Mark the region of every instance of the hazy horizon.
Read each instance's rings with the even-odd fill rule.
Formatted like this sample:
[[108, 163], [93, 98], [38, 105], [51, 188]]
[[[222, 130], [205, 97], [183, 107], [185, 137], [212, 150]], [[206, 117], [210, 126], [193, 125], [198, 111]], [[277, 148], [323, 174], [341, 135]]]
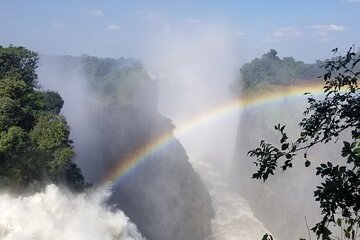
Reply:
[[331, 57], [331, 49], [337, 47], [345, 51], [360, 40], [360, 30], [356, 25], [355, 19], [360, 7], [360, 1], [354, 0], [339, 0], [299, 1], [293, 2], [276, 1], [270, 4], [264, 1], [193, 1], [189, 0], [177, 2], [155, 1], [148, 2], [143, 0], [131, 1], [54, 1], [50, 3], [46, 1], [16, 1], [2, 0], [0, 11], [0, 28], [3, 32], [0, 36], [0, 45], [6, 46], [11, 44], [24, 46], [42, 54], [58, 55], [62, 54], [75, 55], [87, 54], [102, 57], [129, 57], [142, 59], [146, 57], [146, 51], [156, 45], [159, 39], [171, 42], [181, 35], [195, 38], [210, 29], [222, 30], [214, 34], [223, 35], [225, 30], [232, 45], [231, 49], [240, 64], [260, 56], [271, 48], [276, 49], [280, 57], [292, 56], [296, 59], [308, 62]]

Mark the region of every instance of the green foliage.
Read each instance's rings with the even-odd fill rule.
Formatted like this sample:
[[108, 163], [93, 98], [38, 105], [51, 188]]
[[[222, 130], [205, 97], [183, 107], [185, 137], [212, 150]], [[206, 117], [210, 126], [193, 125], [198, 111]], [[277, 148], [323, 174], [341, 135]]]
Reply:
[[[140, 62], [132, 59], [126, 59], [122, 58], [118, 59], [102, 58], [94, 57], [83, 55], [80, 59], [82, 71], [88, 80], [92, 88], [99, 94], [109, 99], [115, 100], [122, 105], [139, 105], [138, 99], [138, 94], [144, 92], [150, 92], [154, 84]], [[72, 62], [69, 58], [68, 61]]]
[[[358, 83], [360, 75], [359, 65], [360, 55], [355, 53], [352, 47], [345, 55], [334, 58], [326, 62], [322, 67], [326, 71], [323, 77], [325, 83], [324, 90], [325, 98], [317, 101], [311, 94], [308, 99], [308, 106], [304, 113], [304, 117], [299, 124], [301, 131], [300, 135], [296, 141], [290, 142], [287, 135], [284, 131], [285, 126], [278, 125], [274, 127], [281, 134], [280, 146], [275, 146], [262, 140], [259, 147], [248, 152], [249, 155], [256, 158], [255, 164], [259, 167], [257, 172], [253, 174], [253, 178], [267, 180], [269, 175], [273, 175], [278, 166], [284, 171], [291, 167], [295, 156], [303, 151], [306, 168], [312, 163], [308, 160], [307, 151], [315, 145], [328, 143], [332, 141], [339, 141], [341, 132], [349, 132], [351, 136], [351, 141], [344, 141], [341, 155], [346, 161], [339, 160], [339, 164], [334, 164], [329, 161], [325, 161], [316, 168], [316, 174], [324, 180], [314, 192], [315, 201], [319, 201], [323, 219], [311, 229], [320, 239], [331, 239], [332, 233], [329, 227], [330, 223], [340, 226], [342, 221], [348, 226], [343, 231], [345, 239], [354, 239], [358, 236], [356, 231], [360, 224], [360, 125], [360, 94]], [[337, 54], [337, 48], [332, 51]], [[336, 220], [339, 215], [341, 219]]]
[[9, 156], [16, 156], [16, 154], [23, 152], [25, 152], [27, 147], [29, 144], [29, 140], [28, 136], [25, 131], [21, 128], [17, 126], [11, 126], [6, 132], [4, 131], [0, 133], [0, 152], [9, 154]]
[[37, 145], [40, 150], [48, 151], [52, 151], [60, 147], [65, 146], [70, 146], [69, 133], [70, 132], [69, 127], [66, 123], [65, 119], [63, 116], [51, 114], [45, 114], [38, 117], [37, 121], [35, 125], [30, 133], [31, 138]]
[[63, 106], [64, 102], [61, 97], [59, 93], [51, 91], [45, 91], [47, 92], [43, 92], [44, 102], [44, 110], [47, 111], [51, 112], [55, 114], [59, 114]]
[[9, 129], [11, 126], [19, 124], [22, 119], [22, 110], [18, 103], [14, 100], [8, 97], [0, 97], [0, 129], [3, 130]]
[[63, 101], [58, 93], [50, 91], [43, 92], [36, 88], [37, 82], [37, 76], [35, 72], [37, 65], [38, 58], [37, 54], [22, 47], [17, 47], [11, 46], [6, 48], [0, 47], [0, 181], [2, 186], [8, 186], [14, 188], [25, 188], [31, 185], [41, 185], [47, 182], [64, 183], [76, 190], [80, 190], [85, 187], [84, 179], [80, 171], [72, 161], [74, 154], [72, 143], [69, 137], [70, 129], [66, 122], [65, 118], [59, 114], [63, 104]]
[[264, 54], [261, 58], [257, 58], [249, 63], [244, 64], [240, 70], [241, 74], [241, 85], [246, 89], [252, 88], [262, 83], [268, 83], [273, 84], [284, 85], [291, 84], [297, 81], [309, 81], [315, 79], [320, 75], [319, 67], [320, 63], [319, 61], [314, 64], [306, 64], [300, 61], [295, 61], [295, 59], [291, 57], [285, 57], [281, 59], [277, 56], [277, 52], [272, 48], [268, 53]]
[[82, 55], [81, 57], [62, 56], [56, 59], [62, 63], [61, 67], [61, 71], [67, 72], [70, 69], [78, 68], [86, 80], [88, 85], [94, 93], [102, 99], [103, 103], [107, 103], [110, 105], [116, 104], [118, 106], [155, 109], [157, 105], [157, 88], [156, 81], [152, 80], [142, 64], [139, 60], [128, 58], [120, 58], [116, 59], [93, 57], [95, 56]]
[[54, 178], [53, 174], [64, 171], [71, 163], [70, 159], [73, 157], [74, 153], [69, 136], [70, 130], [63, 116], [52, 114], [47, 114], [39, 117], [33, 129], [30, 133], [31, 140], [36, 146], [38, 150], [51, 157], [46, 163], [50, 176]]
[[16, 47], [11, 45], [6, 48], [0, 46], [0, 80], [7, 76], [14, 76], [25, 81], [27, 85], [34, 88], [37, 84], [37, 75], [35, 71], [39, 59], [38, 54], [27, 49], [23, 47]]

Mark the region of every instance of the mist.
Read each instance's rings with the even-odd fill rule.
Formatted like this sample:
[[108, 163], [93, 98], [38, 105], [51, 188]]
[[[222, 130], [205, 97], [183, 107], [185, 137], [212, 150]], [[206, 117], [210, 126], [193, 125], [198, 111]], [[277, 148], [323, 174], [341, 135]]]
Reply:
[[[175, 135], [184, 147], [193, 166], [202, 179], [210, 193], [215, 210], [215, 218], [212, 225], [215, 239], [230, 239], [242, 236], [248, 239], [260, 239], [264, 233], [272, 232], [277, 239], [287, 239], [297, 236], [306, 238], [308, 234], [308, 226], [313, 226], [321, 215], [318, 204], [313, 200], [313, 191], [321, 179], [312, 175], [313, 171], [305, 168], [300, 158], [294, 164], [295, 171], [290, 170], [283, 174], [278, 170], [278, 175], [265, 183], [252, 179], [251, 175], [257, 170], [252, 160], [247, 156], [247, 152], [257, 146], [261, 139], [266, 139], [272, 142], [278, 142], [276, 132], [272, 130], [274, 125], [278, 123], [286, 124], [289, 136], [296, 136], [299, 132], [298, 124], [303, 116], [307, 101], [307, 97], [286, 98], [274, 103], [253, 108], [244, 108], [202, 123], [184, 132], [177, 132], [176, 129], [187, 125], [200, 115], [211, 111], [240, 97], [239, 92], [234, 92], [230, 86], [240, 78], [239, 70], [242, 57], [239, 53], [233, 29], [227, 25], [198, 23], [194, 32], [188, 28], [172, 26], [164, 35], [147, 38], [151, 45], [142, 58], [146, 67], [151, 73], [153, 78], [159, 80], [159, 111], [172, 120], [175, 126]], [[332, 159], [340, 151], [338, 146], [331, 146], [327, 153], [320, 148], [313, 148], [309, 154], [314, 162], [310, 169], [314, 170], [319, 159]]]
[[[193, 124], [195, 120], [227, 105], [242, 97], [238, 89], [234, 89], [234, 83], [238, 81], [241, 56], [236, 55], [237, 44], [233, 28], [220, 23], [196, 23], [196, 26], [170, 25], [160, 19], [156, 22], [166, 29], [154, 32], [139, 45], [141, 60], [126, 58], [111, 59], [85, 55], [79, 56], [42, 56], [38, 73], [41, 88], [58, 91], [66, 103], [61, 112], [69, 123], [76, 153], [75, 161], [81, 169], [87, 181], [93, 184], [92, 192], [102, 191], [104, 182], [109, 180], [109, 174], [132, 155], [161, 137], [165, 133], [173, 138], [155, 148], [154, 153], [146, 155], [125, 177], [121, 175], [112, 178], [113, 191], [94, 203], [108, 214], [116, 216], [111, 224], [123, 224], [118, 233], [107, 227], [110, 238], [128, 237], [123, 229], [136, 229], [129, 221], [134, 223], [140, 231], [132, 230], [131, 236], [141, 239], [141, 234], [149, 240], [182, 239], [202, 240], [206, 238], [220, 240], [242, 237], [249, 239], [260, 239], [264, 233], [270, 233], [282, 240], [288, 238], [293, 234], [303, 236], [307, 233], [299, 214], [305, 214], [312, 226], [319, 216], [318, 207], [312, 201], [311, 191], [318, 180], [301, 169], [297, 175], [287, 175], [270, 180], [267, 185], [251, 180], [251, 175], [256, 169], [246, 154], [261, 138], [277, 141], [269, 127], [280, 121], [291, 122], [287, 127], [292, 135], [298, 130], [297, 125], [306, 101], [288, 99], [262, 107], [233, 109], [215, 116], [202, 118], [201, 123]], [[19, 208], [38, 196], [48, 197], [63, 193], [57, 187], [49, 186], [45, 192], [26, 198], [18, 198]], [[68, 202], [84, 199], [79, 209], [93, 203], [84, 195], [64, 194]], [[37, 235], [32, 228], [21, 227], [22, 238]], [[3, 235], [9, 237], [12, 233], [5, 229]], [[74, 222], [83, 220], [88, 216], [81, 216]], [[50, 228], [49, 232], [40, 234], [55, 234]], [[95, 217], [103, 217], [99, 211]], [[45, 215], [44, 220], [53, 217]], [[18, 215], [16, 208], [12, 214]], [[298, 183], [299, 176], [304, 180]], [[100, 233], [107, 230], [97, 229]], [[9, 195], [4, 202], [9, 201]]]
[[81, 194], [75, 195], [65, 190], [60, 190], [56, 185], [48, 185], [44, 191], [25, 197], [17, 197], [4, 193], [0, 193], [0, 206], [1, 210], [0, 227], [0, 238], [5, 240], [36, 239], [40, 240], [51, 239], [57, 240], [64, 239], [91, 240], [105, 239], [112, 240], [144, 240], [134, 224], [129, 221], [122, 211], [111, 211], [105, 204], [106, 199], [110, 196], [110, 191], [105, 188], [85, 194]]
[[[308, 153], [314, 163], [309, 169], [304, 167], [304, 162], [300, 156], [295, 159], [294, 166], [285, 172], [279, 170], [265, 182], [253, 179], [251, 175], [257, 171], [257, 167], [253, 163], [255, 159], [250, 158], [247, 154], [248, 151], [257, 147], [262, 139], [272, 143], [277, 144], [279, 140], [279, 134], [274, 130], [274, 126], [279, 123], [287, 125], [285, 129], [291, 139], [299, 133], [299, 128], [297, 124], [301, 120], [303, 111], [306, 106], [306, 97], [300, 97], [300, 99], [285, 98], [281, 102], [277, 102], [243, 110], [239, 121], [238, 136], [234, 157], [232, 164], [231, 182], [231, 186], [244, 197], [249, 200], [250, 205], [256, 215], [273, 233], [275, 238], [280, 239], [287, 239], [295, 237], [293, 236], [306, 238], [308, 234], [307, 224], [312, 227], [319, 219], [320, 213], [318, 204], [313, 200], [313, 191], [320, 180], [313, 173], [317, 159], [320, 159], [320, 149], [314, 149]], [[305, 224], [305, 216], [307, 220]]]
[[[15, 1], [3, 0], [0, 11], [0, 50], [11, 44], [23, 46], [39, 54], [38, 79], [40, 89], [34, 89], [40, 95], [23, 101], [30, 106], [36, 97], [43, 98], [33, 105], [45, 109], [50, 101], [41, 91], [46, 90], [57, 91], [65, 102], [61, 112], [71, 129], [67, 145], [71, 167], [83, 185], [89, 186], [84, 193], [74, 193], [62, 186], [49, 185], [37, 193], [20, 196], [0, 191], [0, 239], [10, 240], [31, 239], [225, 240], [241, 239], [260, 240], [266, 232], [278, 239], [307, 238], [311, 228], [321, 217], [319, 205], [314, 199], [313, 190], [322, 180], [315, 175], [317, 165], [325, 160], [336, 164], [341, 157], [341, 145], [330, 143], [325, 146], [311, 148], [307, 154], [312, 166], [306, 169], [301, 155], [294, 160], [294, 168], [283, 172], [279, 170], [265, 183], [252, 179], [252, 174], [258, 170], [247, 153], [258, 146], [261, 139], [276, 145], [280, 142], [273, 125], [280, 123], [285, 124], [289, 138], [299, 135], [299, 124], [307, 104], [305, 98], [280, 97], [276, 102], [264, 96], [264, 104], [256, 104], [256, 97], [264, 92], [279, 93], [287, 87], [299, 86], [314, 79], [311, 75], [322, 60], [331, 57], [331, 49], [338, 48], [343, 54], [348, 47], [360, 40], [359, 28], [354, 20], [358, 15], [359, 0], [285, 2], [231, 1], [59, 1], [48, 4], [38, 1]], [[254, 59], [261, 60], [271, 48], [269, 59], [275, 60], [252, 65], [247, 70], [250, 77], [245, 81], [244, 72], [239, 71]], [[14, 116], [2, 114], [12, 101], [0, 102], [0, 117]], [[32, 127], [21, 127], [32, 142]], [[39, 110], [34, 108], [29, 119], [37, 117]], [[0, 163], [7, 157], [0, 148]], [[254, 102], [246, 97], [248, 93], [254, 93]], [[238, 102], [238, 107], [227, 108], [228, 104]], [[1, 146], [4, 138], [3, 128], [0, 132]], [[16, 176], [5, 168], [5, 174]], [[0, 90], [0, 98], [8, 97]], [[274, 57], [278, 53], [285, 61]], [[55, 93], [58, 105], [62, 101]], [[41, 131], [36, 138], [43, 140]], [[76, 153], [71, 160], [70, 150]], [[44, 156], [53, 154], [44, 150]]]
[[64, 100], [64, 105], [61, 112], [66, 118], [71, 128], [70, 135], [75, 144], [76, 160], [89, 182], [97, 181], [99, 176], [97, 172], [102, 165], [94, 161], [100, 158], [99, 151], [97, 151], [99, 144], [98, 137], [101, 131], [96, 122], [97, 117], [101, 108], [101, 98], [93, 91], [81, 70], [81, 63], [76, 63], [69, 68], [64, 65], [64, 61], [55, 56], [41, 56], [38, 72], [40, 85], [43, 89], [47, 89], [57, 91]]
[[[170, 118], [178, 129], [186, 125], [201, 114], [207, 113], [215, 108], [230, 102], [236, 97], [231, 90], [230, 86], [239, 77], [238, 66], [239, 57], [236, 53], [236, 39], [231, 28], [223, 24], [200, 23], [191, 27], [172, 27], [165, 36], [150, 38], [151, 46], [145, 52], [143, 59], [145, 65], [155, 79], [159, 79], [159, 111]], [[212, 160], [219, 167], [223, 168], [222, 171], [226, 172], [234, 147], [238, 117], [236, 112], [230, 117], [219, 116], [214, 121], [204, 122], [199, 126], [192, 128], [186, 133], [175, 134], [185, 147], [191, 162], [200, 158]]]
[[[176, 131], [188, 125], [199, 116], [234, 101], [238, 97], [230, 87], [239, 77], [239, 56], [235, 55], [236, 41], [234, 30], [223, 24], [216, 23], [202, 23], [195, 26], [172, 26], [166, 29], [166, 35], [161, 31], [152, 33], [139, 47], [142, 51], [141, 59], [153, 82], [156, 82], [158, 96], [154, 110], [169, 119], [174, 128], [174, 134], [184, 148], [184, 151], [172, 143], [163, 147], [143, 166], [125, 181], [115, 183], [113, 195], [109, 201], [124, 208], [125, 213], [136, 224], [140, 224], [139, 229], [142, 234], [145, 230], [145, 236], [157, 236], [155, 224], [159, 225], [163, 235], [172, 234], [172, 226], [179, 227], [188, 216], [181, 214], [182, 208], [188, 208], [190, 203], [171, 204], [166, 208], [166, 199], [157, 193], [162, 190], [171, 196], [181, 197], [178, 186], [169, 183], [167, 175], [157, 174], [147, 180], [148, 187], [137, 190], [139, 176], [148, 176], [146, 168], [152, 169], [151, 164], [168, 164], [159, 159], [172, 159], [174, 155], [188, 160], [203, 182], [210, 194], [216, 217], [211, 222], [213, 239], [225, 239], [236, 237], [240, 234], [251, 239], [260, 239], [265, 232], [270, 232], [254, 215], [246, 199], [231, 189], [227, 182], [235, 148], [240, 111], [235, 111], [223, 116], [219, 115], [183, 132]], [[130, 113], [121, 107], [112, 106], [106, 96], [94, 91], [83, 71], [81, 63], [71, 64], [71, 72], [66, 69], [62, 61], [55, 57], [43, 56], [39, 70], [40, 82], [43, 88], [58, 91], [65, 101], [62, 111], [71, 127], [71, 134], [77, 155], [76, 162], [82, 170], [87, 180], [96, 184], [101, 182], [107, 171], [129, 151], [135, 151], [138, 144], [143, 142], [135, 139], [146, 137], [137, 135], [153, 124], [151, 109], [147, 107], [136, 108], [139, 113]], [[144, 213], [128, 207], [131, 201], [139, 201], [132, 198], [127, 199], [122, 196], [134, 194], [157, 204], [152, 211], [145, 204]], [[156, 219], [156, 215], [169, 217], [171, 223], [160, 220], [143, 223], [139, 216], [149, 215]], [[198, 180], [194, 179], [187, 191], [200, 194], [199, 199], [203, 198], [199, 192]], [[173, 164], [178, 165], [182, 160], [175, 160]], [[150, 122], [143, 126], [143, 118]], [[165, 24], [162, 20], [156, 24]], [[165, 171], [172, 172], [170, 167]], [[252, 224], [244, 224], [247, 220]], [[134, 126], [134, 121], [140, 123]], [[140, 201], [137, 206], [144, 204]], [[157, 133], [155, 128], [152, 132]], [[145, 224], [149, 226], [144, 229]], [[139, 213], [134, 215], [134, 211]]]
[[[236, 39], [231, 28], [223, 24], [202, 23], [191, 27], [182, 25], [170, 27], [154, 32], [139, 45], [141, 61], [150, 77], [147, 81], [157, 84], [156, 97], [150, 97], [152, 103], [145, 103], [143, 89], [139, 88], [138, 105], [135, 112], [129, 111], [98, 92], [91, 86], [82, 68], [82, 63], [73, 64], [70, 72], [64, 69], [64, 63], [58, 59], [44, 56], [39, 70], [40, 82], [44, 88], [57, 90], [65, 101], [62, 112], [66, 117], [72, 129], [71, 136], [74, 141], [77, 155], [76, 161], [82, 169], [87, 180], [97, 185], [117, 162], [146, 142], [147, 134], [156, 136], [159, 129], [154, 128], [149, 132], [148, 127], [162, 125], [164, 121], [152, 116], [157, 112], [166, 117], [172, 127], [165, 129], [171, 132], [173, 127], [175, 136], [184, 149], [180, 149], [175, 143], [162, 147], [141, 167], [125, 181], [115, 183], [114, 192], [109, 201], [124, 208], [125, 214], [139, 226], [140, 232], [151, 238], [163, 238], [157, 229], [167, 236], [174, 234], [171, 226], [180, 226], [183, 221], [189, 217], [179, 213], [190, 203], [179, 204], [172, 203], [166, 204], [167, 200], [158, 192], [165, 192], [174, 198], [180, 198], [179, 188], [168, 181], [171, 168], [165, 167], [166, 174], [159, 174], [155, 169], [169, 164], [160, 159], [172, 159], [177, 162], [172, 155], [176, 155], [188, 160], [195, 171], [200, 177], [210, 195], [215, 215], [211, 221], [212, 239], [224, 240], [243, 236], [249, 239], [260, 239], [264, 233], [272, 233], [280, 239], [289, 238], [293, 233], [304, 237], [307, 233], [303, 217], [307, 216], [309, 225], [315, 223], [319, 215], [318, 207], [313, 201], [311, 191], [318, 181], [302, 169], [298, 175], [285, 174], [264, 184], [251, 179], [251, 174], [256, 171], [251, 159], [246, 157], [246, 152], [255, 147], [260, 139], [269, 139], [276, 141], [272, 127], [277, 122], [289, 122], [287, 129], [292, 133], [296, 133], [306, 99], [294, 101], [290, 99], [263, 107], [251, 109], [240, 109], [209, 119], [205, 118], [200, 124], [192, 125], [192, 121], [200, 116], [221, 107], [241, 97], [231, 86], [240, 78], [239, 72], [241, 56], [236, 55]], [[128, 206], [145, 204], [138, 197], [154, 203], [153, 207], [144, 205], [143, 212]], [[145, 215], [158, 219], [151, 224], [140, 217]], [[192, 193], [199, 191], [198, 186], [189, 184]], [[165, 20], [158, 20], [159, 27], [167, 24]], [[305, 180], [300, 183], [296, 181], [300, 175]], [[143, 187], [144, 177], [148, 183], [146, 188]], [[164, 216], [168, 217], [172, 221], [161, 220]], [[184, 127], [188, 127], [186, 131], [176, 131]], [[150, 177], [147, 169], [151, 169]]]
[[[196, 207], [201, 209], [196, 221], [203, 222], [203, 218], [211, 218], [211, 238], [223, 240], [244, 236], [248, 239], [260, 239], [264, 233], [272, 233], [276, 238], [285, 239], [295, 236], [306, 237], [307, 231], [304, 216], [311, 227], [317, 221], [320, 214], [312, 196], [312, 191], [319, 180], [302, 167], [302, 163], [294, 164], [300, 169], [297, 174], [282, 174], [265, 184], [251, 179], [251, 174], [257, 170], [245, 153], [256, 147], [261, 138], [277, 142], [277, 137], [271, 129], [274, 124], [281, 122], [286, 124], [290, 135], [296, 135], [303, 110], [306, 105], [306, 97], [299, 100], [285, 99], [276, 103], [251, 109], [242, 108], [211, 118], [206, 118], [199, 124], [191, 124], [195, 119], [240, 98], [241, 94], [231, 86], [240, 78], [239, 70], [242, 56], [238, 54], [238, 36], [234, 35], [235, 29], [225, 24], [200, 22], [176, 25], [169, 24], [166, 18], [159, 18], [146, 24], [152, 31], [146, 38], [138, 39], [138, 54], [146, 72], [144, 80], [156, 86], [151, 92], [143, 83], [136, 85], [134, 105], [118, 104], [123, 92], [111, 85], [117, 95], [105, 94], [96, 90], [83, 69], [84, 63], [77, 60], [70, 67], [57, 57], [43, 56], [39, 70], [40, 82], [43, 88], [57, 90], [66, 102], [62, 111], [72, 128], [71, 134], [77, 155], [76, 160], [88, 181], [99, 185], [106, 177], [107, 173], [130, 154], [164, 132], [174, 132], [175, 142], [162, 146], [127, 178], [114, 182], [114, 192], [108, 202], [123, 210], [138, 227], [145, 237], [152, 239], [165, 239], [181, 229], [184, 233], [189, 226], [183, 226], [184, 222], [193, 217], [185, 213], [194, 206], [187, 198], [201, 199]], [[187, 177], [193, 179], [181, 194], [184, 170]], [[139, 60], [124, 59], [124, 65], [115, 66], [116, 71]], [[314, 158], [322, 158], [321, 150], [313, 152]], [[209, 206], [204, 207], [201, 200], [215, 209], [213, 217]], [[173, 199], [180, 199], [185, 195], [185, 201], [180, 203]], [[207, 197], [203, 191], [208, 191], [211, 201]], [[192, 177], [198, 173], [201, 180]], [[190, 237], [178, 235], [179, 239]], [[187, 131], [177, 131], [183, 128]]]
[[[144, 61], [145, 66], [151, 73], [153, 78], [159, 80], [159, 111], [172, 120], [175, 126], [175, 135], [185, 148], [193, 167], [205, 184], [212, 198], [212, 202], [215, 210], [215, 218], [212, 222], [213, 239], [235, 239], [240, 237], [246, 239], [261, 239], [264, 233], [271, 233], [254, 214], [248, 201], [229, 186], [230, 169], [233, 165], [239, 121], [241, 114], [241, 108], [211, 119], [206, 119], [200, 124], [191, 126], [192, 121], [200, 116], [230, 103], [239, 98], [238, 93], [231, 87], [239, 78], [239, 71], [241, 56], [236, 55], [236, 43], [237, 37], [231, 27], [221, 24], [210, 24], [202, 23], [196, 26], [196, 31], [192, 32], [189, 28], [174, 27], [168, 30], [165, 36], [150, 38], [150, 42], [155, 43], [145, 52]], [[176, 132], [179, 128], [190, 126], [186, 131]], [[256, 208], [256, 203], [250, 205]]]

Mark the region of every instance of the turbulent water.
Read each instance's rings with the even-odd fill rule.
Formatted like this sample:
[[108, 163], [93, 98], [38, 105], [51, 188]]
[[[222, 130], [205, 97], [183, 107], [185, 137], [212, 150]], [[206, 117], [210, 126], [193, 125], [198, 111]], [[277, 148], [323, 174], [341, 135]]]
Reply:
[[91, 194], [82, 194], [76, 195], [62, 191], [56, 185], [48, 185], [44, 192], [39, 193], [26, 197], [15, 197], [5, 194], [0, 194], [0, 209], [1, 213], [0, 224], [0, 239], [5, 240], [61, 240], [65, 239], [70, 240], [143, 240], [142, 236], [138, 232], [135, 225], [130, 222], [123, 212], [119, 211], [113, 212], [103, 206], [104, 200], [109, 196], [109, 192], [103, 189]]
[[239, 239], [248, 240], [260, 240], [264, 234], [269, 232], [259, 220], [254, 215], [247, 201], [231, 189], [223, 178], [209, 162], [197, 160], [191, 162], [194, 168], [201, 177], [211, 196], [215, 212], [215, 219], [212, 220], [212, 227], [213, 235], [210, 240], [235, 240]]

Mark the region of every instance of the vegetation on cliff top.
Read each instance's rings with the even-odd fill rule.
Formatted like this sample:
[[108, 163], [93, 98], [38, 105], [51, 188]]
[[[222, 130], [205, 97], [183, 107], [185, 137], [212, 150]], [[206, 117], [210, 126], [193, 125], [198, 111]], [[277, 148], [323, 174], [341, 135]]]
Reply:
[[71, 140], [69, 139], [70, 129], [64, 117], [60, 113], [63, 101], [57, 92], [49, 91], [41, 91], [38, 84], [36, 70], [39, 58], [38, 54], [23, 47], [12, 46], [6, 47], [0, 47], [0, 182], [2, 186], [18, 190], [32, 186], [42, 186], [46, 183], [53, 182], [59, 184], [64, 184], [74, 190], [82, 190], [85, 186], [84, 179], [79, 168], [73, 163], [74, 151]]
[[243, 89], [247, 90], [252, 89], [258, 85], [263, 84], [289, 85], [294, 84], [299, 84], [299, 82], [310, 81], [316, 79], [321, 75], [321, 70], [320, 66], [322, 62], [317, 60], [316, 63], [311, 64], [307, 64], [301, 61], [297, 61], [292, 57], [285, 57], [281, 59], [277, 55], [277, 50], [271, 49], [268, 53], [263, 54], [261, 58], [256, 58], [249, 63], [244, 64], [240, 70], [241, 75], [241, 79], [238, 83]]

